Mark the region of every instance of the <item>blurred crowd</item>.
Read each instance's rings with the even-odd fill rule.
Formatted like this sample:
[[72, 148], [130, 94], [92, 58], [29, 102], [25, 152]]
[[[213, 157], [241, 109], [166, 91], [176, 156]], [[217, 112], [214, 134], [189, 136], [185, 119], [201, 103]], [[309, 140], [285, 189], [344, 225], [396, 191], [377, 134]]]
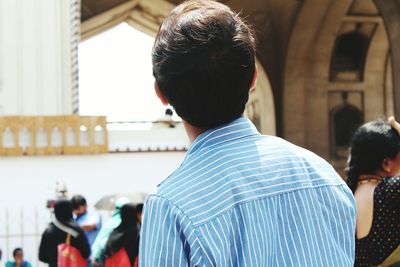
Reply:
[[[52, 211], [52, 215], [51, 222], [42, 235], [38, 255], [40, 261], [46, 263], [51, 267], [59, 266], [61, 260], [68, 260], [69, 256], [77, 258], [80, 260], [82, 266], [96, 267], [101, 266], [137, 266], [138, 262], [138, 252], [143, 203], [133, 204], [127, 197], [122, 197], [115, 200], [112, 215], [103, 223], [101, 215], [97, 212], [88, 208], [87, 200], [81, 195], [75, 195], [71, 199], [61, 198], [55, 201]], [[32, 264], [24, 259], [23, 248], [15, 248], [12, 253], [13, 259], [9, 260], [2, 264], [2, 252], [0, 249], [0, 267], [32, 267]]]

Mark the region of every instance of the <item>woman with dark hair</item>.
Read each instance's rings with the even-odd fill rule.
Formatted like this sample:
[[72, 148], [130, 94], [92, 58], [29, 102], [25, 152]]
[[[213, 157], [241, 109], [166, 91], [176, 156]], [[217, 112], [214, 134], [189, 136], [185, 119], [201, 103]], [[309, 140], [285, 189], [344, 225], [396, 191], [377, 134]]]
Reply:
[[109, 258], [120, 251], [121, 249], [125, 249], [130, 261], [130, 265], [134, 266], [138, 253], [138, 239], [137, 216], [136, 207], [132, 204], [126, 204], [122, 206], [120, 211], [121, 217], [121, 222], [119, 226], [113, 230], [107, 242], [104, 255], [105, 259]]
[[400, 178], [398, 177], [400, 170], [400, 135], [399, 137], [400, 125], [391, 118], [390, 123], [379, 121], [373, 121], [365, 124], [358, 128], [353, 137], [347, 171], [347, 182], [355, 197], [358, 209], [356, 228], [356, 257], [355, 266], [400, 266], [400, 255], [400, 222], [399, 218], [400, 210]]
[[69, 200], [59, 200], [55, 203], [54, 210], [54, 215], [51, 223], [42, 235], [39, 251], [39, 260], [49, 264], [49, 267], [56, 267], [58, 258], [58, 245], [66, 242], [67, 236], [69, 233], [71, 236], [71, 245], [78, 250], [83, 258], [87, 259], [90, 255], [90, 247], [84, 232], [73, 219], [72, 206]]

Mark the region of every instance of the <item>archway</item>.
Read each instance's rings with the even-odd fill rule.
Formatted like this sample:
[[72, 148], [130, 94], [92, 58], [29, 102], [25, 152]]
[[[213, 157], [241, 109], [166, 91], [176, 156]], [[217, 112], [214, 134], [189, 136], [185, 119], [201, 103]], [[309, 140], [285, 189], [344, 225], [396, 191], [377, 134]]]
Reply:
[[[174, 7], [171, 3], [163, 0], [147, 0], [145, 1], [132, 1], [109, 10], [82, 23], [82, 39], [86, 39], [96, 34], [98, 34], [122, 22], [126, 22], [131, 26], [143, 32], [152, 36], [156, 35], [159, 26], [163, 19]], [[276, 131], [275, 108], [273, 95], [270, 83], [267, 75], [261, 63], [257, 60], [258, 74], [258, 78], [255, 91], [250, 95], [248, 104], [245, 113], [249, 117], [257, 124], [258, 128], [261, 133], [275, 135]]]
[[389, 39], [391, 55], [391, 59], [388, 61], [391, 67], [390, 73], [391, 71], [393, 90], [394, 108], [394, 113], [398, 119], [400, 116], [400, 75], [398, 75], [400, 68], [400, 35], [398, 30], [400, 23], [400, 1], [398, 0], [385, 1], [381, 0], [374, 0], [375, 4], [379, 10], [383, 19]]
[[256, 63], [258, 70], [258, 76], [256, 85], [256, 89], [250, 93], [249, 100], [246, 106], [246, 110], [245, 112], [246, 116], [250, 118], [257, 127], [259, 131], [263, 134], [276, 135], [276, 121], [274, 99], [271, 86], [267, 75], [265, 71], [260, 62], [256, 59]]
[[[304, 3], [292, 33], [287, 55], [284, 83], [284, 138], [307, 148], [324, 157], [340, 170], [346, 162], [342, 159], [338, 161], [332, 157], [332, 150], [329, 114], [339, 103], [343, 92], [349, 93], [349, 103], [360, 109], [366, 121], [374, 119], [384, 114], [391, 115], [386, 99], [389, 95], [384, 91], [387, 91], [387, 60], [389, 49], [388, 39], [382, 19], [372, 1], [348, 0], [330, 1], [325, 5], [321, 5], [319, 0], [309, 0]], [[332, 77], [332, 62], [338, 63], [341, 59], [335, 61], [335, 45], [342, 36], [360, 36], [368, 38], [368, 48], [365, 54], [365, 58], [357, 59], [357, 63], [353, 62], [351, 68], [344, 67], [338, 76]], [[365, 49], [366, 42], [360, 42]]]

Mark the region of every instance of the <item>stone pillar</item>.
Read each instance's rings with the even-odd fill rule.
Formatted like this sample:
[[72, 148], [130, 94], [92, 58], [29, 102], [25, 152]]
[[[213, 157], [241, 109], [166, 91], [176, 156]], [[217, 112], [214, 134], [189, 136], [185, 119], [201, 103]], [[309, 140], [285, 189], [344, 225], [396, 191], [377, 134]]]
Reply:
[[400, 0], [374, 0], [374, 1], [380, 12], [384, 22], [387, 32], [389, 39], [390, 48], [392, 64], [393, 90], [394, 113], [398, 120], [400, 116], [400, 57]]
[[70, 114], [77, 111], [77, 78], [77, 48], [79, 44], [79, 27], [80, 23], [79, 12], [79, 0], [0, 0], [0, 115], [53, 115]]

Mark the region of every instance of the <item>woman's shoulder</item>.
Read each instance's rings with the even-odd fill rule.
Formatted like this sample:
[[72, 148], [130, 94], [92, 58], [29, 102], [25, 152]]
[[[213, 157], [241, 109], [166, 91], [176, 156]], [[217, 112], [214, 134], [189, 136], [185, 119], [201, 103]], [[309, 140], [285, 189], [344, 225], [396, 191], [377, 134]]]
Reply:
[[387, 200], [391, 202], [392, 202], [392, 204], [400, 202], [400, 177], [388, 177], [383, 179], [377, 187], [375, 191], [375, 197], [377, 201], [382, 200]]

